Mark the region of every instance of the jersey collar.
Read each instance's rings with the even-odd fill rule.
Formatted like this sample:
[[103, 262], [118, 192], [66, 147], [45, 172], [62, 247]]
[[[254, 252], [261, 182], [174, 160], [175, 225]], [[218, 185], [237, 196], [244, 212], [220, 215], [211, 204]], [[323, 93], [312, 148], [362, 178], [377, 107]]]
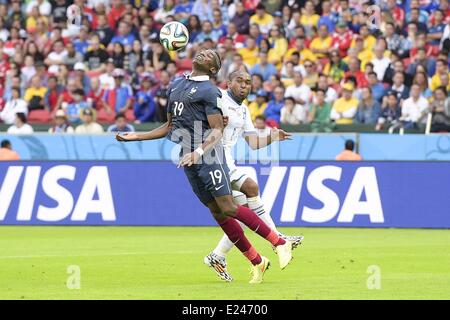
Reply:
[[230, 90], [227, 90], [228, 95], [232, 98], [232, 100], [238, 104], [238, 105], [242, 105], [242, 102], [239, 102], [234, 96]]
[[185, 75], [186, 79], [192, 80], [193, 81], [200, 82], [209, 81], [209, 79], [210, 79], [208, 75], [195, 76], [193, 77], [189, 75]]

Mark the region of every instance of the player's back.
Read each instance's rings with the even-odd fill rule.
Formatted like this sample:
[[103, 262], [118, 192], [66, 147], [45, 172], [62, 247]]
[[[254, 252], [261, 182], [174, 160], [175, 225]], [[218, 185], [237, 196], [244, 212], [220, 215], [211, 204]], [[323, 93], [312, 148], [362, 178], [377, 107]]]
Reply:
[[198, 76], [196, 77], [184, 77], [176, 80], [169, 89], [168, 96], [168, 111], [172, 116], [172, 129], [168, 136], [171, 141], [181, 144], [183, 150], [189, 150], [190, 153], [197, 148], [204, 140], [210, 129], [207, 116], [214, 114], [222, 114], [218, 106], [221, 96], [220, 90], [213, 84], [209, 80], [209, 76]]

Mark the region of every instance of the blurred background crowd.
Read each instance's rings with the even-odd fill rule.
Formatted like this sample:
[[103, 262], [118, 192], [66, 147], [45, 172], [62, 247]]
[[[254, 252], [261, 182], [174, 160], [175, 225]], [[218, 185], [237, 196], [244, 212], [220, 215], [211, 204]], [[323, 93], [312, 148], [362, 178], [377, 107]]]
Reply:
[[[275, 0], [165, 0], [53, 0], [0, 0], [0, 121], [10, 126], [7, 133], [32, 133], [34, 124], [50, 124], [49, 132], [100, 133], [104, 131], [132, 131], [136, 125], [149, 122], [164, 122], [166, 118], [167, 89], [172, 80], [191, 69], [193, 56], [200, 48], [216, 48], [222, 60], [222, 69], [213, 81], [224, 88], [228, 74], [237, 68], [246, 67], [252, 76], [252, 90], [246, 102], [257, 127], [266, 131], [266, 126], [305, 125], [313, 132], [331, 132], [338, 126], [364, 124], [377, 130], [416, 129], [428, 121], [431, 132], [450, 132], [449, 66], [450, 34], [450, 6], [448, 0], [369, 1], [359, 0], [327, 0], [323, 1]], [[175, 20], [184, 23], [190, 32], [189, 46], [179, 52], [166, 52], [159, 42], [158, 33], [163, 24]], [[81, 19], [75, 24], [67, 22], [66, 10], [73, 2], [81, 9]]]

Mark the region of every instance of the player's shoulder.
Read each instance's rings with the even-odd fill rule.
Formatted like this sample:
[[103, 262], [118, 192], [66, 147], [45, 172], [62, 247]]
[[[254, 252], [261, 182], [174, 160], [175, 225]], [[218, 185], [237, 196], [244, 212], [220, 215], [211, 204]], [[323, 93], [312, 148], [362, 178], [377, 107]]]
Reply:
[[181, 76], [179, 77], [178, 77], [173, 80], [172, 81], [169, 86], [169, 93], [175, 88], [177, 87], [185, 81], [182, 80], [186, 80], [185, 77]]

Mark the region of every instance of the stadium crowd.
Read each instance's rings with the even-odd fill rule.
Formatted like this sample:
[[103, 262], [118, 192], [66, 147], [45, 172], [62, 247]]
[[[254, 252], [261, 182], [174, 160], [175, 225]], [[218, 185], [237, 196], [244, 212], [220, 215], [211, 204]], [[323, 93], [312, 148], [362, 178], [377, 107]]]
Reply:
[[[357, 123], [370, 125], [379, 130], [385, 128], [415, 128], [432, 114], [432, 132], [450, 131], [449, 67], [450, 33], [450, 6], [448, 0], [385, 0], [381, 1], [345, 0], [306, 1], [296, 0], [194, 0], [72, 0], [0, 0], [0, 121], [11, 125], [7, 133], [30, 133], [34, 130], [28, 123], [51, 123], [50, 132], [101, 133], [104, 128], [97, 123], [110, 124], [109, 131], [133, 131], [131, 123], [162, 122], [166, 120], [167, 89], [171, 81], [191, 69], [193, 56], [201, 48], [216, 48], [222, 60], [222, 69], [214, 80], [220, 87], [225, 87], [228, 74], [237, 68], [246, 67], [252, 75], [252, 90], [246, 102], [257, 127], [308, 124], [313, 132], [331, 132], [335, 126]], [[191, 34], [188, 46], [180, 52], [166, 52], [159, 42], [158, 34], [162, 25], [175, 20], [184, 23]], [[78, 23], [68, 23], [66, 8], [73, 3], [80, 7], [82, 15]]]

